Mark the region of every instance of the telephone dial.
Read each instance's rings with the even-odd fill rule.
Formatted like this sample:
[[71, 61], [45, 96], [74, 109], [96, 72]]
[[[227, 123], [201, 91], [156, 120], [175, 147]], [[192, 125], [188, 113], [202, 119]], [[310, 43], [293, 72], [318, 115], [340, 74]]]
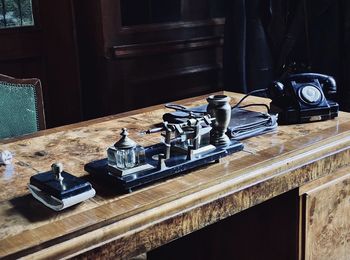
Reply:
[[326, 98], [336, 93], [336, 83], [333, 77], [326, 75], [315, 73], [302, 73], [288, 76], [287, 78], [282, 81], [275, 81], [268, 89], [268, 95], [272, 100], [270, 107], [272, 113], [278, 113], [278, 122], [284, 124], [302, 123], [332, 119], [338, 116], [339, 105], [333, 101]]

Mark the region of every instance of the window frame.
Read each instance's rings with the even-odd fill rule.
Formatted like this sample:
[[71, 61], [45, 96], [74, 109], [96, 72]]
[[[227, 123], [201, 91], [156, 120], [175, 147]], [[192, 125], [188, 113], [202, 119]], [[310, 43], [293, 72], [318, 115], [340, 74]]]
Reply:
[[40, 25], [39, 6], [39, 0], [30, 0], [32, 1], [32, 5], [33, 25], [18, 26], [12, 27], [8, 27], [0, 28], [0, 34], [14, 33], [23, 32], [27, 32], [36, 31], [41, 29]]

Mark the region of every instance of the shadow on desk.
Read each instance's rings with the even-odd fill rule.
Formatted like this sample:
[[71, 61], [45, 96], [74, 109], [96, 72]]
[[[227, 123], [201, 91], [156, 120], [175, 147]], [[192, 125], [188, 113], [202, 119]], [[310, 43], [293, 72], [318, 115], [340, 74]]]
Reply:
[[96, 176], [93, 176], [89, 174], [82, 177], [81, 178], [91, 183], [96, 192], [96, 195], [101, 197], [104, 199], [111, 199], [121, 195], [124, 194], [124, 193], [116, 189], [115, 188], [111, 182], [107, 182], [102, 178], [96, 178]]
[[[30, 222], [35, 223], [33, 222], [38, 222], [52, 218], [62, 213], [53, 210], [47, 207], [35, 199], [31, 194], [28, 194], [23, 196], [14, 198], [9, 201], [14, 207], [8, 210], [4, 213], [8, 216], [20, 214]], [[64, 210], [65, 213], [67, 213], [74, 210], [79, 205], [76, 205]]]

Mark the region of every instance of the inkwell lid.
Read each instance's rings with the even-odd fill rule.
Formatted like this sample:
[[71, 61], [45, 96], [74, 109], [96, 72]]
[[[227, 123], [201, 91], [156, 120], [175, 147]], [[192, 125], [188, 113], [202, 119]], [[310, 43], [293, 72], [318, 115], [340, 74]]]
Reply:
[[126, 128], [123, 128], [121, 133], [120, 135], [122, 136], [119, 141], [114, 144], [114, 147], [117, 149], [129, 149], [133, 148], [137, 146], [137, 143], [130, 138], [129, 139], [128, 134], [129, 134]]

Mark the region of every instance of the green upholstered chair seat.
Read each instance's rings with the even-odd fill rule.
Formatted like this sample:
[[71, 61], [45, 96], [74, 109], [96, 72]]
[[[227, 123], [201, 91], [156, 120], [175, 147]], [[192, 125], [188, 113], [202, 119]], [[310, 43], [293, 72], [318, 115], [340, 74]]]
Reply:
[[[38, 102], [38, 88], [37, 84], [19, 83], [12, 83], [16, 79], [10, 78], [12, 82], [7, 82], [0, 80], [0, 139], [22, 135], [35, 132], [40, 130], [40, 126]], [[34, 83], [41, 83], [37, 79]]]

